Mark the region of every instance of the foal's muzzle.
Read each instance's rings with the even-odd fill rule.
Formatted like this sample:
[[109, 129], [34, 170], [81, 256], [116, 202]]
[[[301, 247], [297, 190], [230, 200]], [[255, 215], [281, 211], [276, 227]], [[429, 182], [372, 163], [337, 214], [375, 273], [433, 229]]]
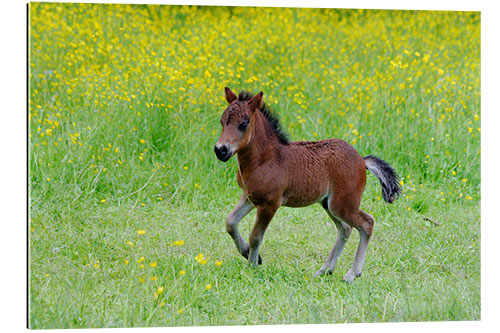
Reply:
[[226, 162], [230, 158], [232, 154], [231, 153], [225, 145], [223, 145], [219, 147], [215, 146], [214, 149], [214, 151], [218, 159], [224, 162]]

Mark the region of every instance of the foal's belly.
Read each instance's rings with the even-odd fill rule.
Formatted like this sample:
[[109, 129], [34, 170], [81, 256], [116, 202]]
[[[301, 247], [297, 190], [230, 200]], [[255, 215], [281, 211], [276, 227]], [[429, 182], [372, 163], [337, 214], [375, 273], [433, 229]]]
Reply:
[[300, 161], [299, 165], [294, 170], [290, 170], [289, 174], [287, 187], [283, 194], [282, 205], [290, 207], [301, 207], [308, 206], [321, 201], [327, 196], [330, 190], [328, 173], [322, 161], [318, 161], [313, 159], [309, 161]]
[[294, 207], [303, 207], [311, 205], [322, 201], [326, 197], [328, 196], [328, 191], [329, 191], [327, 183], [323, 184], [316, 184], [319, 185], [315, 187], [301, 188], [289, 188], [283, 195], [282, 202], [281, 206]]
[[283, 198], [282, 206], [291, 207], [302, 207], [309, 206], [316, 203], [320, 202], [327, 196], [325, 195], [314, 198]]

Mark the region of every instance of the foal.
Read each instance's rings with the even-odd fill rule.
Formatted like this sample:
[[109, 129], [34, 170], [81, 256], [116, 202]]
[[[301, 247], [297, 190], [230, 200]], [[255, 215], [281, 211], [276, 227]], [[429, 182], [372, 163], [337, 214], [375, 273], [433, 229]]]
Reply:
[[[242, 192], [239, 202], [226, 219], [226, 229], [233, 239], [240, 253], [253, 265], [261, 264], [262, 260], [259, 254], [259, 247], [263, 239], [264, 233], [279, 206], [302, 207], [320, 203], [335, 224], [338, 230], [337, 240], [326, 261], [314, 275], [331, 274], [353, 227], [359, 231], [360, 239], [353, 265], [343, 279], [350, 283], [362, 274], [362, 268], [368, 243], [372, 234], [374, 218], [359, 208], [366, 181], [366, 168], [380, 178], [384, 200], [391, 203], [396, 199], [400, 192], [397, 174], [386, 162], [374, 156], [361, 157], [355, 149], [343, 140], [332, 139], [309, 142], [304, 141], [290, 142], [281, 130], [278, 119], [262, 101], [262, 92], [253, 97], [247, 92], [240, 92], [239, 98], [226, 86], [225, 97], [229, 105], [221, 117], [222, 133], [214, 148], [217, 158], [224, 162], [237, 153], [239, 167], [237, 180]], [[253, 208], [257, 208], [256, 220], [249, 237], [249, 244], [244, 241], [236, 226]]]

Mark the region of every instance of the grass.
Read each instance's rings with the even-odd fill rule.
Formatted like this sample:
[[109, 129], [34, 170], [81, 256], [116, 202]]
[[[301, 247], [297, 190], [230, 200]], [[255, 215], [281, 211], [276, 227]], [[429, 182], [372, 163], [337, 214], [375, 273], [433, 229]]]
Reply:
[[[31, 328], [57, 328], [428, 321], [480, 320], [480, 16], [473, 12], [435, 12], [110, 5], [30, 3], [29, 46], [29, 196], [29, 320]], [[368, 249], [363, 276], [350, 285], [341, 281], [351, 264], [359, 237], [353, 233], [332, 276], [313, 278], [314, 272], [322, 265], [335, 240], [336, 230], [319, 205], [301, 209], [281, 208], [268, 229], [261, 249], [264, 265], [256, 269], [248, 267], [225, 232], [224, 221], [241, 194], [235, 179], [237, 164], [235, 158], [223, 165], [212, 152], [220, 130], [219, 118], [225, 107], [223, 86], [236, 90], [264, 91], [264, 99], [278, 113], [292, 140], [312, 140], [336, 136], [350, 142], [362, 155], [375, 154], [390, 162], [402, 177], [403, 196], [391, 206], [382, 201], [379, 181], [370, 174], [361, 207], [376, 217], [374, 235]], [[256, 212], [241, 221], [241, 232], [248, 236]]]

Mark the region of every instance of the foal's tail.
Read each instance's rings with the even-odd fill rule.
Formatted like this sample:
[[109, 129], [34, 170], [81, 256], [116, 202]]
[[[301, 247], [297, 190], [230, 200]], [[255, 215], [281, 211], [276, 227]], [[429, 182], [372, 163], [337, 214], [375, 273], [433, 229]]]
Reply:
[[382, 191], [383, 197], [386, 202], [391, 203], [398, 198], [401, 191], [400, 184], [398, 180], [399, 177], [395, 171], [388, 163], [381, 159], [373, 155], [369, 155], [364, 157], [366, 168], [374, 174], [379, 179], [382, 186]]

